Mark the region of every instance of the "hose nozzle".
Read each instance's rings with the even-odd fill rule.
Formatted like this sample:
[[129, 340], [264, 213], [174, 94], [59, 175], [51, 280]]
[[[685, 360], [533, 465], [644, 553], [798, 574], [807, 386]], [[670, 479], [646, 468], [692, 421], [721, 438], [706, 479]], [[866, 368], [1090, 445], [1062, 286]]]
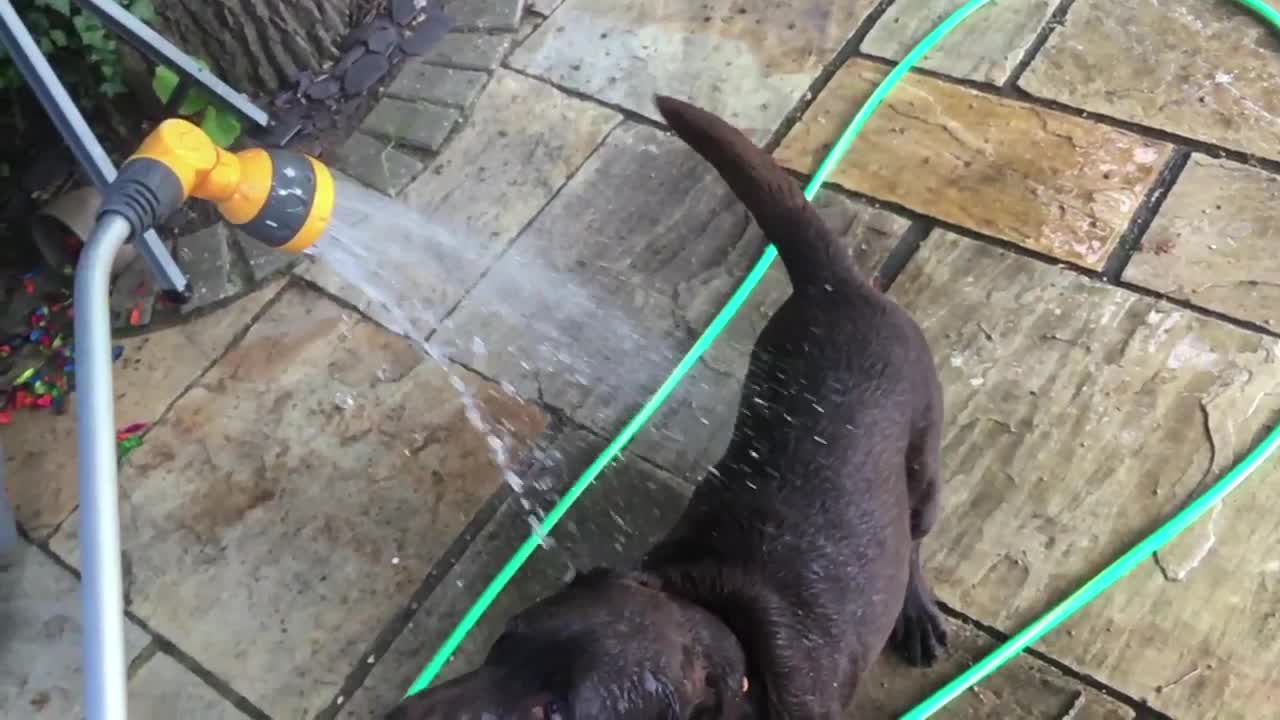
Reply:
[[150, 228], [192, 197], [214, 202], [224, 219], [266, 246], [299, 253], [314, 244], [328, 226], [334, 205], [335, 186], [331, 172], [324, 164], [309, 156], [289, 150], [253, 148], [233, 153], [218, 146], [198, 127], [183, 119], [170, 119], [161, 123], [143, 142], [136, 153], [124, 163], [106, 195], [100, 213], [114, 212], [127, 218], [137, 233]]

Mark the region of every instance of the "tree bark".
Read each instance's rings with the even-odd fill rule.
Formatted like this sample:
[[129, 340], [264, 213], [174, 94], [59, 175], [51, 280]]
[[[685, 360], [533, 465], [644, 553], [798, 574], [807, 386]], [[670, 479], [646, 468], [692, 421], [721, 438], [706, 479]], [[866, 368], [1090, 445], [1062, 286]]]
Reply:
[[206, 61], [224, 80], [240, 91], [250, 94], [269, 94], [283, 87], [298, 72], [318, 69], [335, 60], [339, 42], [354, 24], [354, 13], [368, 4], [368, 0], [155, 0], [158, 30], [185, 52]]

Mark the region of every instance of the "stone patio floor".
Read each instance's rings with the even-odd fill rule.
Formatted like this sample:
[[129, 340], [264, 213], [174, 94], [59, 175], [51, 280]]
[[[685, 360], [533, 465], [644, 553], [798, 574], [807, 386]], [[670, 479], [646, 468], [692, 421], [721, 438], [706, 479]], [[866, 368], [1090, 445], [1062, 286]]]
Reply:
[[[456, 308], [435, 336], [458, 351], [448, 372], [356, 310], [368, 303], [320, 265], [307, 264], [222, 310], [133, 341], [117, 374], [117, 417], [156, 425], [121, 470], [133, 718], [372, 718], [387, 710], [528, 529], [527, 510], [573, 479], [663, 378], [756, 258], [763, 240], [711, 170], [663, 130], [650, 103], [655, 91], [683, 97], [725, 115], [806, 176], [891, 64], [961, 0], [704, 0], [467, 0], [453, 61], [410, 68], [343, 154], [346, 172], [482, 242], [489, 261], [475, 276], [428, 277], [423, 292], [456, 292]], [[1280, 415], [1280, 38], [1228, 0], [996, 0], [929, 58], [882, 107], [818, 201], [856, 259], [913, 312], [931, 340], [947, 392], [944, 518], [927, 543], [928, 571], [951, 616], [955, 648], [937, 669], [916, 673], [886, 657], [867, 682], [850, 717], [888, 717], [905, 710], [1099, 570], [1232, 464]], [[942, 712], [941, 718], [1263, 718], [1280, 706], [1280, 523], [1280, 465], [1271, 464], [1183, 538], [1035, 648]], [[726, 444], [747, 350], [763, 320], [789, 290], [779, 267], [626, 458], [587, 493], [550, 550], [538, 553], [446, 671], [476, 663], [505, 616], [555, 587], [572, 567], [631, 561], [673, 521], [691, 485]], [[78, 543], [71, 418], [35, 415], [4, 431], [11, 483], [26, 542], [0, 569], [0, 717], [66, 718], [80, 714]], [[504, 482], [484, 436], [471, 428], [451, 375], [466, 383], [534, 486], [519, 496]], [[569, 278], [578, 296], [539, 293], [518, 279], [531, 258]], [[597, 334], [606, 310], [621, 336]]]

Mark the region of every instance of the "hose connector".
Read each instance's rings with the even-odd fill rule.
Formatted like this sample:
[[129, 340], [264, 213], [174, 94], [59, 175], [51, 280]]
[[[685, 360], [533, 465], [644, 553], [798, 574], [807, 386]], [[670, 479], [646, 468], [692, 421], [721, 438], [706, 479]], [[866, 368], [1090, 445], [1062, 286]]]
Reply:
[[217, 146], [198, 126], [181, 119], [169, 119], [160, 124], [125, 163], [106, 194], [100, 213], [114, 213], [124, 216], [138, 233], [154, 226], [192, 197], [212, 201], [227, 221], [266, 246], [298, 253], [313, 245], [328, 227], [334, 205], [335, 185], [330, 170], [318, 160], [298, 152], [281, 149], [253, 148], [233, 153]]

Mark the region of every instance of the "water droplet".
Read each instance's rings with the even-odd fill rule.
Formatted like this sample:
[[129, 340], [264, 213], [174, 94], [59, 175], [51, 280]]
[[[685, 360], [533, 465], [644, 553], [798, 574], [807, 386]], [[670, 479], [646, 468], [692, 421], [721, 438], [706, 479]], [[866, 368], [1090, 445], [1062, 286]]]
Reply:
[[355, 405], [355, 397], [350, 392], [340, 391], [335, 394], [335, 405], [342, 410], [351, 410]]
[[524, 481], [511, 470], [506, 470], [503, 474], [504, 479], [514, 492], [518, 493], [522, 493], [524, 489]]
[[400, 563], [400, 559], [397, 555], [397, 557], [393, 557], [391, 560], [391, 564], [394, 565], [399, 565]]

